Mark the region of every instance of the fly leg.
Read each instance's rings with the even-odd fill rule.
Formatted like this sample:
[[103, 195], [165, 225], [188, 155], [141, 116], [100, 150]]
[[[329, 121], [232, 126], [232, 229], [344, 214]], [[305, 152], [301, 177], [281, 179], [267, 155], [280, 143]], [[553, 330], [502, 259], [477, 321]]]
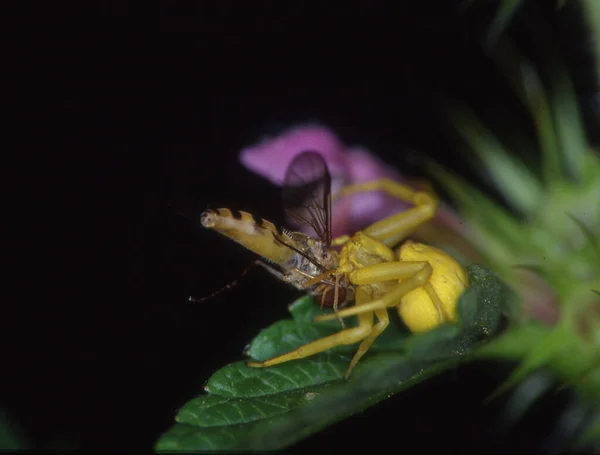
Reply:
[[[331, 272], [325, 272], [315, 277], [299, 269], [294, 269], [292, 270], [307, 277], [309, 280], [300, 285], [296, 285], [300, 289], [307, 289], [329, 279]], [[339, 275], [335, 273], [335, 280], [333, 283], [329, 282], [328, 284], [334, 287], [334, 302], [333, 309], [336, 315], [339, 313], [338, 307], [339, 295]], [[321, 309], [322, 311], [327, 291], [328, 292], [332, 292], [327, 288], [323, 290], [321, 298]], [[338, 321], [343, 329], [347, 328], [342, 318], [338, 317]]]
[[377, 318], [378, 322], [372, 326], [371, 333], [362, 341], [349, 366], [345, 375], [345, 379], [347, 381], [352, 371], [360, 359], [368, 350], [375, 340], [387, 327], [389, 323], [389, 318], [386, 309], [378, 309], [374, 311]]

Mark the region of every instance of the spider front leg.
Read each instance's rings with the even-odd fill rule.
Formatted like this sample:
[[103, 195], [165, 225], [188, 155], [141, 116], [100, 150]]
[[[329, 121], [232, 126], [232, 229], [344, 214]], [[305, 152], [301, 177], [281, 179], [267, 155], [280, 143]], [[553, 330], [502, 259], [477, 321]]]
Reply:
[[[414, 207], [388, 217], [373, 224], [363, 230], [365, 234], [390, 246], [396, 245], [417, 229], [421, 225], [434, 217], [439, 203], [436, 197], [429, 192], [417, 191], [407, 186], [389, 179], [381, 179], [347, 186], [334, 195], [334, 199], [354, 194], [375, 191], [383, 191], [392, 196], [414, 205]], [[347, 236], [342, 236], [332, 240], [332, 246], [342, 245], [351, 238]]]
[[362, 341], [349, 366], [344, 378], [347, 381], [352, 371], [360, 359], [368, 350], [375, 340], [387, 327], [389, 323], [389, 318], [386, 309], [379, 309], [375, 310], [375, 314], [378, 319], [378, 322], [372, 326], [372, 330], [369, 336], [368, 336]]
[[[374, 312], [378, 319], [377, 323], [373, 325], [373, 312], [363, 312], [358, 315], [358, 327], [343, 330], [335, 334], [328, 336], [307, 344], [285, 354], [260, 362], [250, 361], [246, 364], [251, 367], [266, 367], [310, 356], [328, 350], [337, 346], [352, 344], [362, 341], [349, 366], [343, 379], [347, 380], [360, 359], [364, 355], [375, 340], [385, 329], [389, 323], [389, 320], [386, 309]], [[369, 298], [365, 288], [358, 288], [356, 295], [356, 303], [360, 305], [364, 301]]]
[[[256, 368], [266, 367], [286, 362], [292, 360], [299, 359], [314, 355], [342, 345], [347, 345], [356, 343], [368, 337], [372, 333], [373, 312], [364, 312], [358, 316], [359, 323], [357, 327], [346, 329], [332, 335], [317, 340], [307, 344], [287, 353], [261, 362], [253, 361], [246, 362], [248, 366]], [[350, 374], [348, 370], [346, 377]]]

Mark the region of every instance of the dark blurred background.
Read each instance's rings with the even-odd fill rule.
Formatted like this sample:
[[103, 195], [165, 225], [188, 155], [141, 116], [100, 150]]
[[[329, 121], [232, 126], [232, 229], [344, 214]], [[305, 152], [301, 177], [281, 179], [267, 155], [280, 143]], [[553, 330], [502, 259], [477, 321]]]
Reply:
[[[283, 220], [278, 189], [238, 164], [238, 151], [268, 135], [311, 120], [329, 126], [348, 144], [365, 146], [401, 172], [421, 177], [419, 154], [434, 157], [445, 166], [474, 180], [468, 161], [461, 158], [441, 108], [448, 97], [464, 100], [488, 121], [506, 129], [508, 119], [523, 118], [522, 129], [534, 130], [481, 47], [482, 37], [495, 11], [497, 2], [399, 2], [394, 10], [372, 7], [346, 7], [236, 2], [162, 2], [143, 11], [125, 1], [60, 9], [48, 3], [43, 9], [23, 11], [12, 46], [17, 57], [13, 116], [20, 126], [8, 152], [19, 170], [8, 181], [7, 197], [15, 209], [12, 269], [24, 273], [24, 281], [10, 279], [18, 291], [4, 301], [8, 317], [1, 405], [32, 448], [149, 448], [171, 424], [178, 408], [201, 391], [210, 374], [230, 362], [243, 359], [243, 347], [263, 328], [288, 315], [286, 306], [299, 294], [260, 270], [249, 273], [236, 288], [209, 301], [191, 305], [189, 295], [203, 297], [235, 279], [254, 257], [224, 238], [198, 228], [198, 215], [207, 207], [239, 208], [279, 223]], [[511, 365], [474, 364], [437, 377], [297, 444], [293, 450], [346, 449], [366, 441], [374, 447], [417, 448], [424, 452], [443, 450], [541, 450], [556, 431], [556, 421], [568, 400], [565, 391], [533, 408], [522, 423], [507, 431], [497, 429], [502, 399], [485, 406], [482, 401], [501, 381]], [[586, 53], [577, 54], [582, 42], [576, 12], [569, 10], [558, 19], [552, 2], [532, 2], [515, 17], [510, 29], [525, 50], [537, 26], [547, 31], [568, 58], [576, 58], [575, 82], [584, 104], [593, 91]]]

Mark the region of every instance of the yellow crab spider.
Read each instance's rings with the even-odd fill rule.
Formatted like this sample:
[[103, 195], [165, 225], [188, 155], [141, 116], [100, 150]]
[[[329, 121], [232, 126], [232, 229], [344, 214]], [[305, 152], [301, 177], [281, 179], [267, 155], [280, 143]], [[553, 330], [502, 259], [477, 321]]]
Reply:
[[[388, 309], [395, 308], [411, 332], [427, 331], [443, 323], [455, 321], [457, 301], [468, 285], [468, 277], [463, 267], [453, 258], [441, 250], [425, 244], [405, 239], [420, 226], [433, 218], [439, 205], [436, 197], [428, 192], [418, 191], [396, 181], [382, 179], [348, 186], [336, 194], [336, 198], [364, 192], [383, 191], [412, 205], [409, 209], [381, 220], [350, 236], [345, 235], [326, 242], [301, 233], [277, 229], [268, 220], [258, 224], [249, 213], [242, 212], [241, 218], [235, 218], [228, 209], [205, 212], [202, 218], [203, 226], [217, 230], [240, 243], [278, 266], [278, 270], [267, 264], [263, 264], [279, 278], [322, 298], [322, 307], [326, 295], [332, 297], [335, 313], [318, 317], [317, 321], [356, 316], [359, 322], [355, 327], [343, 329], [336, 333], [314, 341], [284, 354], [262, 361], [250, 361], [246, 364], [257, 369], [311, 356], [341, 345], [360, 344], [345, 374], [347, 380], [360, 359], [389, 324]], [[338, 304], [353, 297], [353, 305], [337, 310]], [[337, 253], [335, 246], [342, 247]]]

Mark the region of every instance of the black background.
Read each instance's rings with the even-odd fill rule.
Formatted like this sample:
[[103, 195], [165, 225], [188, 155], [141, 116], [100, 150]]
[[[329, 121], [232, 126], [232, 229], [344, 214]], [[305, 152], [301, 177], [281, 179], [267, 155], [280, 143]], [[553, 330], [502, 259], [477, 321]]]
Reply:
[[[229, 362], [242, 359], [244, 346], [263, 328], [287, 315], [287, 304], [299, 295], [261, 271], [251, 272], [235, 289], [210, 301], [191, 305], [187, 296], [205, 296], [237, 277], [253, 255], [196, 225], [202, 209], [221, 206], [242, 209], [279, 223], [282, 219], [278, 189], [238, 164], [238, 151], [265, 136], [307, 121], [318, 121], [334, 129], [346, 143], [364, 145], [403, 173], [419, 175], [419, 153], [434, 157], [449, 168], [472, 177], [441, 114], [442, 102], [449, 97], [465, 100], [500, 128], [515, 120], [526, 133], [534, 130], [481, 49], [481, 35], [495, 10], [490, 2], [469, 10], [468, 2], [400, 3], [395, 10], [325, 6], [273, 6], [268, 3], [194, 2], [138, 10], [121, 1], [88, 10], [50, 7], [27, 12], [11, 44], [19, 63], [12, 68], [17, 76], [10, 90], [15, 102], [16, 136], [9, 144], [17, 172], [7, 180], [8, 206], [15, 209], [6, 248], [15, 252], [10, 268], [25, 280], [11, 280], [17, 292], [6, 294], [5, 304], [18, 323], [7, 326], [5, 386], [0, 401], [35, 447], [149, 448], [172, 423], [177, 408], [200, 392], [211, 373]], [[546, 441], [565, 399], [562, 394], [532, 410], [525, 422], [506, 434], [496, 429], [501, 401], [485, 406], [481, 402], [500, 382], [508, 365], [479, 364], [463, 367], [413, 388], [296, 445], [295, 450], [347, 448], [362, 444], [426, 450], [535, 449]], [[552, 7], [540, 12], [529, 9], [515, 19], [517, 37], [542, 15], [553, 21]], [[572, 39], [557, 25], [552, 30], [557, 41]], [[586, 97], [586, 75], [576, 79]]]

